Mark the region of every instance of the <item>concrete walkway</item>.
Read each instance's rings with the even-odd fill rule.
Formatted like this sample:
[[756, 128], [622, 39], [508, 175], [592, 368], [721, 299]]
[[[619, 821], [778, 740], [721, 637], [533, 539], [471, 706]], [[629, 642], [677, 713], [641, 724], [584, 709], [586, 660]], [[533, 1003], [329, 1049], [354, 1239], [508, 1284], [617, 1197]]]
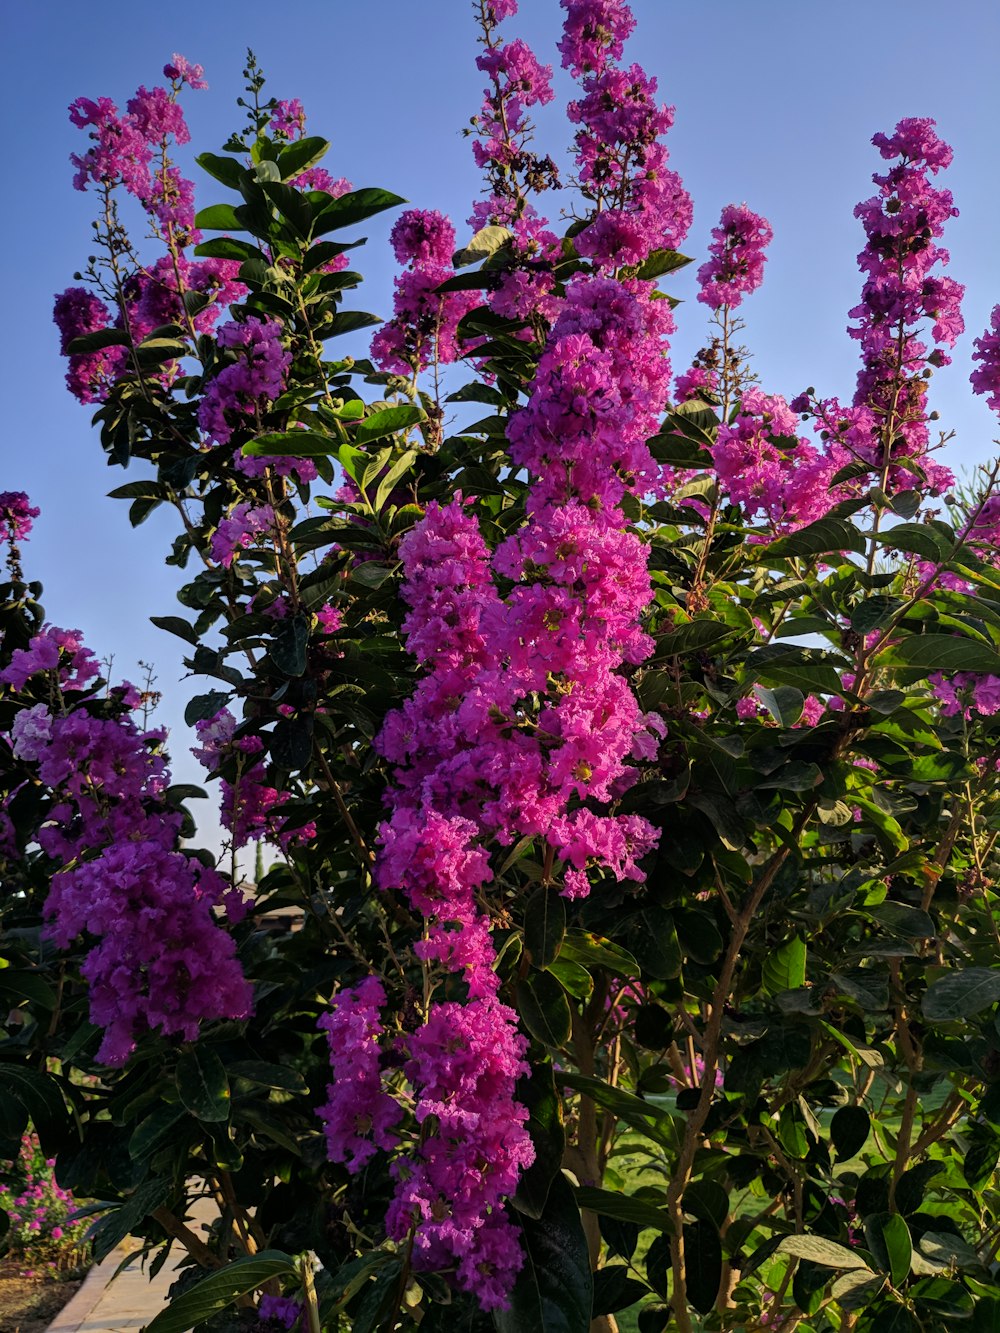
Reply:
[[[121, 1247], [89, 1272], [82, 1286], [49, 1327], [47, 1333], [138, 1333], [165, 1305], [168, 1289], [176, 1275], [172, 1256], [152, 1282], [138, 1261], [111, 1280], [118, 1266], [130, 1251]], [[174, 1247], [179, 1261], [184, 1252], [178, 1247]]]
[[[47, 1333], [138, 1333], [165, 1305], [169, 1288], [175, 1279], [177, 1266], [187, 1254], [181, 1245], [175, 1244], [167, 1262], [152, 1281], [138, 1259], [112, 1280], [116, 1270], [126, 1256], [140, 1248], [138, 1242], [128, 1241], [90, 1271], [81, 1287], [48, 1328]], [[198, 1232], [197, 1221], [200, 1213], [206, 1220], [212, 1213], [199, 1203], [191, 1213], [195, 1221], [189, 1223]]]

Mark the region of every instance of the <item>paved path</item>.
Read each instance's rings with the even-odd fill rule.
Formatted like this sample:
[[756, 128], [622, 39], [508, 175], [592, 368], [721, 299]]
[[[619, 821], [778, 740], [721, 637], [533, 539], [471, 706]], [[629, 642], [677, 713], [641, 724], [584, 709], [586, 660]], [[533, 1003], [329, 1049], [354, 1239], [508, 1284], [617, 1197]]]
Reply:
[[[138, 1248], [138, 1242], [128, 1242], [91, 1270], [82, 1286], [49, 1327], [46, 1333], [138, 1333], [164, 1306], [169, 1288], [176, 1276], [176, 1267], [185, 1256], [184, 1248], [175, 1243], [168, 1261], [152, 1281], [138, 1260], [113, 1279], [116, 1269], [132, 1248]], [[196, 1205], [194, 1229], [198, 1232], [197, 1220], [201, 1207]]]

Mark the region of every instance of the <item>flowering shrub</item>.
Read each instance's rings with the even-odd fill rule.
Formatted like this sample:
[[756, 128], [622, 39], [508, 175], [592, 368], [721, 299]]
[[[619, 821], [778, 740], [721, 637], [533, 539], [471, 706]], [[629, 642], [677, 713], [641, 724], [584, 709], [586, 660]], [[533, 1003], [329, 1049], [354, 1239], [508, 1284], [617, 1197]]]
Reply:
[[[176, 513], [181, 613], [153, 619], [187, 644], [190, 671], [205, 682], [186, 710], [195, 753], [219, 789], [227, 855], [194, 850], [189, 788], [171, 786], [163, 734], [138, 723], [134, 688], [107, 682], [79, 634], [47, 625], [20, 549], [38, 512], [17, 492], [0, 496], [0, 535], [10, 551], [0, 651], [0, 775], [4, 992], [14, 1018], [0, 1064], [15, 1134], [31, 1115], [64, 1187], [107, 1202], [93, 1239], [99, 1256], [130, 1231], [152, 1252], [179, 1243], [205, 1273], [150, 1324], [150, 1333], [215, 1327], [498, 1329], [500, 1333], [680, 1329], [918, 1330], [995, 1321], [1000, 1134], [996, 869], [1000, 758], [1000, 473], [984, 468], [964, 495], [938, 454], [930, 387], [962, 331], [961, 285], [945, 274], [951, 150], [926, 118], [875, 135], [875, 194], [860, 204], [862, 293], [849, 315], [862, 360], [854, 392], [760, 384], [736, 335], [764, 275], [772, 227], [745, 203], [726, 206], [698, 271], [699, 302], [678, 315], [661, 282], [681, 266], [693, 206], [664, 143], [675, 114], [626, 50], [635, 22], [624, 0], [562, 0], [573, 163], [568, 178], [534, 140], [530, 109], [554, 100], [550, 68], [509, 30], [516, 0], [476, 0], [485, 100], [470, 129], [485, 188], [463, 229], [421, 200], [394, 220], [395, 310], [364, 348], [340, 341], [380, 322], [342, 304], [363, 279], [347, 265], [361, 223], [404, 200], [330, 175], [299, 100], [264, 100], [261, 70], [248, 60], [245, 127], [197, 162], [229, 200], [199, 208], [172, 155], [187, 139], [180, 98], [205, 86], [203, 70], [174, 55], [165, 87], [73, 105], [92, 146], [75, 156], [77, 186], [98, 196], [96, 259], [55, 305], [72, 392], [96, 408], [102, 448], [135, 477], [116, 489], [136, 524], [160, 505]], [[1000, 368], [997, 315], [974, 345], [971, 385], [995, 405]], [[676, 319], [710, 315], [710, 331], [695, 361], [674, 378], [668, 353]], [[252, 841], [274, 857], [247, 900], [236, 853]], [[147, 215], [154, 252], [133, 245], [116, 211], [126, 196]], [[207, 1242], [184, 1219], [199, 1193], [220, 1213]], [[261, 918], [282, 908], [299, 928], [276, 936]], [[561, 183], [566, 216], [546, 217], [546, 198]]]
[[0, 1206], [10, 1223], [3, 1242], [5, 1253], [23, 1263], [23, 1276], [33, 1276], [39, 1271], [60, 1271], [78, 1267], [86, 1261], [88, 1247], [86, 1237], [88, 1222], [84, 1219], [70, 1220], [76, 1209], [72, 1193], [58, 1186], [53, 1176], [54, 1158], [45, 1158], [35, 1134], [23, 1135], [17, 1159], [3, 1164], [4, 1182], [0, 1184]]

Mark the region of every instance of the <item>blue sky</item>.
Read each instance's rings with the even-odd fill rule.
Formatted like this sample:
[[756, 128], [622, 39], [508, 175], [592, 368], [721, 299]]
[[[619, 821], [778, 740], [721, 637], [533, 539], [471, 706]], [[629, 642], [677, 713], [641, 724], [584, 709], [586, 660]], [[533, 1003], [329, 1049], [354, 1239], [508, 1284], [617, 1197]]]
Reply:
[[[155, 514], [135, 533], [127, 526], [127, 505], [105, 499], [106, 491], [141, 474], [106, 467], [86, 411], [66, 394], [50, 302], [86, 261], [93, 196], [73, 192], [68, 157], [84, 137], [69, 125], [65, 108], [77, 95], [109, 95], [122, 105], [138, 84], [153, 85], [174, 50], [204, 64], [210, 91], [185, 96], [193, 151], [217, 151], [242, 114], [235, 108], [246, 46], [254, 47], [275, 96], [303, 99], [311, 131], [334, 141], [327, 167], [360, 185], [383, 185], [421, 206], [450, 212], [460, 233], [480, 184], [462, 128], [479, 107], [483, 79], [475, 68], [475, 30], [467, 0], [296, 0], [95, 7], [49, 0], [1, 7], [0, 30], [7, 57], [6, 207], [2, 216], [6, 317], [2, 322], [5, 414], [0, 489], [26, 489], [43, 511], [28, 553], [29, 576], [44, 580], [48, 613], [56, 624], [81, 628], [98, 655], [115, 654], [115, 674], [137, 678], [136, 658], [154, 661], [166, 697], [159, 720], [178, 729], [173, 747], [178, 778], [198, 779], [179, 723], [185, 702], [199, 687], [182, 679], [181, 642], [149, 627], [148, 614], [173, 614], [177, 573], [161, 565], [174, 531], [169, 517]], [[948, 231], [952, 276], [966, 284], [966, 335], [932, 389], [942, 425], [958, 431], [948, 459], [957, 470], [990, 457], [997, 421], [968, 391], [971, 346], [1000, 298], [1000, 155], [999, 6], [965, 0], [943, 7], [924, 0], [840, 0], [836, 5], [774, 0], [753, 6], [731, 0], [632, 0], [639, 25], [626, 53], [659, 77], [661, 97], [678, 109], [669, 142], [673, 163], [695, 198], [695, 224], [685, 249], [699, 261], [723, 203], [744, 201], [770, 219], [775, 231], [764, 287], [746, 305], [747, 332], [765, 389], [790, 396], [812, 383], [822, 395], [851, 395], [857, 347], [844, 333], [847, 309], [857, 300], [860, 229], [851, 212], [879, 163], [869, 137], [904, 116], [931, 115], [956, 153], [945, 179], [962, 213]], [[390, 309], [392, 269], [385, 240], [392, 216], [366, 227], [370, 242], [355, 263], [368, 277], [358, 304], [382, 314]], [[522, 14], [504, 26], [558, 66], [558, 0], [521, 0]], [[705, 337], [704, 308], [694, 302], [693, 265], [670, 286], [681, 299], [673, 364], [679, 370]], [[557, 67], [555, 102], [540, 115], [540, 143], [559, 159], [571, 138], [562, 110], [573, 86]], [[200, 205], [218, 201], [223, 191], [193, 168]]]

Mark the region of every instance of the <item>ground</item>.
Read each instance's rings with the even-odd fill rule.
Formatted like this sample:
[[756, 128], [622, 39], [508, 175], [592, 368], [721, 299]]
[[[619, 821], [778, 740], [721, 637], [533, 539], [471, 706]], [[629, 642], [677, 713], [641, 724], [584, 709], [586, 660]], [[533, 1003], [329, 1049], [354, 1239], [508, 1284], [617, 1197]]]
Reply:
[[59, 1311], [77, 1291], [83, 1281], [83, 1274], [58, 1274], [50, 1276], [22, 1277], [23, 1264], [20, 1260], [0, 1259], [0, 1328], [6, 1333], [44, 1333]]

